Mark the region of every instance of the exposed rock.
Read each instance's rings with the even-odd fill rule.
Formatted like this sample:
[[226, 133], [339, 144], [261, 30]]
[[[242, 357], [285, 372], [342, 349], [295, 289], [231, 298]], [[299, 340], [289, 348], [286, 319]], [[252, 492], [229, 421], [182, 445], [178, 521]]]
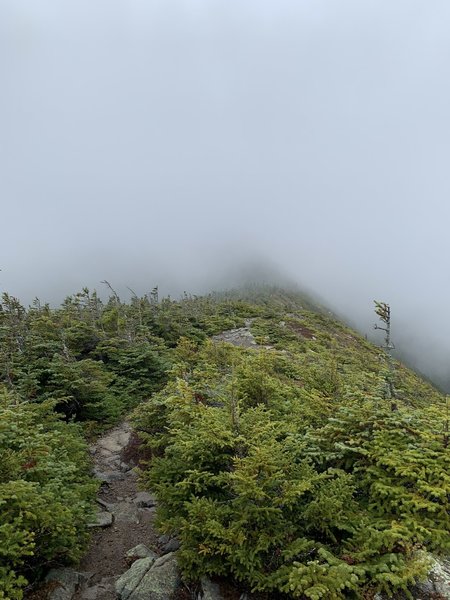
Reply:
[[[127, 423], [123, 423], [107, 432], [91, 446], [90, 451], [93, 457], [94, 471], [97, 477], [109, 485], [101, 487], [97, 501], [98, 514], [92, 518], [91, 527], [97, 527], [88, 552], [81, 561], [79, 571], [92, 571], [88, 577], [72, 570], [62, 570], [52, 571], [47, 582], [36, 592], [43, 592], [39, 597], [55, 600], [112, 600], [116, 598], [116, 581], [125, 568], [124, 563], [131, 567], [118, 582], [118, 589], [123, 591], [123, 597], [127, 599], [158, 557], [155, 553], [139, 542], [146, 540], [156, 543], [156, 536], [152, 524], [153, 519], [147, 514], [154, 509], [155, 499], [149, 494], [138, 493], [136, 476], [124, 459], [123, 454], [131, 434], [131, 428]], [[69, 580], [63, 576], [67, 571], [70, 576]]]
[[117, 594], [121, 600], [127, 600], [135, 590], [141, 582], [146, 573], [147, 573], [155, 562], [155, 559], [152, 555], [135, 561], [132, 565], [117, 581], [115, 587]]
[[214, 336], [211, 338], [215, 341], [219, 341], [226, 342], [232, 344], [236, 346], [245, 347], [257, 347], [257, 344], [248, 326], [244, 327], [225, 331], [220, 334]]
[[107, 459], [113, 457], [113, 459], [116, 455], [117, 454], [113, 454], [110, 450], [105, 448], [99, 447], [98, 450], [98, 454], [101, 459]]
[[224, 598], [220, 591], [220, 587], [209, 579], [205, 577], [201, 579], [201, 583], [202, 593], [198, 596], [199, 600], [224, 600]]
[[114, 516], [115, 522], [139, 523], [139, 509], [135, 504], [124, 501], [110, 505], [110, 509]]
[[133, 501], [139, 507], [152, 507], [156, 505], [156, 500], [154, 496], [147, 492], [144, 491], [142, 492], [137, 493]]
[[162, 545], [166, 544], [170, 541], [171, 537], [169, 535], [165, 534], [163, 535], [161, 535], [158, 539], [159, 544]]
[[135, 560], [144, 558], [149, 557], [153, 557], [156, 561], [157, 555], [153, 551], [149, 549], [143, 544], [140, 544], [132, 548], [126, 552], [126, 558], [130, 560]]
[[121, 461], [119, 456], [114, 456], [114, 455], [109, 457], [105, 458], [104, 463], [106, 467], [111, 470], [115, 470], [119, 469]]
[[445, 598], [450, 598], [450, 560], [432, 557], [432, 564], [431, 569], [428, 575], [428, 579], [423, 583], [421, 583], [417, 586], [421, 592], [425, 592], [431, 585], [434, 589], [432, 591], [437, 594], [439, 594]]
[[94, 476], [101, 481], [105, 483], [110, 483], [114, 481], [123, 480], [124, 478], [124, 474], [120, 472], [116, 471], [101, 471], [94, 468]]
[[103, 578], [99, 583], [91, 587], [82, 590], [80, 597], [83, 600], [94, 600], [101, 599], [105, 595], [110, 598], [114, 591], [115, 586], [114, 585], [113, 578]]
[[98, 497], [97, 497], [96, 501], [99, 505], [103, 507], [108, 511], [110, 511], [113, 504], [111, 503], [109, 503], [102, 499]]
[[121, 452], [122, 448], [115, 437], [109, 437], [111, 438], [100, 439], [98, 443], [99, 445], [99, 450], [101, 454], [106, 455], [116, 454]]
[[93, 522], [88, 525], [88, 527], [107, 527], [113, 524], [113, 516], [110, 512], [106, 511], [98, 511], [96, 517], [96, 521]]
[[47, 574], [46, 581], [56, 582], [60, 585], [51, 591], [48, 597], [48, 600], [71, 600], [82, 580], [81, 574], [73, 569], [69, 568], [62, 568], [58, 569], [53, 569]]
[[131, 433], [129, 429], [116, 429], [111, 432], [105, 437], [100, 439], [97, 443], [100, 451], [105, 450], [112, 454], [117, 454], [121, 452], [124, 447], [128, 444], [130, 437]]
[[131, 428], [128, 424], [128, 428], [120, 431], [119, 432], [117, 436], [118, 441], [121, 446], [122, 449], [127, 446], [130, 440], [131, 436]]
[[95, 585], [95, 586], [88, 588], [87, 588], [81, 592], [81, 596], [82, 600], [95, 600], [100, 597], [101, 593], [107, 590], [102, 589], [99, 585]]
[[[175, 553], [171, 553], [157, 559], [148, 571], [144, 575], [129, 597], [130, 600], [170, 600], [173, 596], [181, 582]], [[140, 559], [143, 561], [152, 559]], [[136, 561], [133, 565], [142, 561]], [[126, 599], [121, 596], [122, 600]]]
[[167, 543], [162, 546], [161, 553], [164, 555], [173, 552], [179, 549], [180, 545], [179, 541], [175, 538], [171, 538]]

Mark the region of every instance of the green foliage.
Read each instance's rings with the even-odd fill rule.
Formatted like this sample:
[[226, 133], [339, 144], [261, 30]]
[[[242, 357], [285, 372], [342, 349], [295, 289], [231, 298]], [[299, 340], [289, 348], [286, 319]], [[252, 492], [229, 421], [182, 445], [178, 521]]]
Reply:
[[[385, 377], [382, 352], [302, 295], [270, 288], [247, 290], [207, 296], [159, 299], [157, 290], [124, 304], [108, 284], [112, 295], [105, 304], [86, 288], [54, 309], [37, 301], [27, 310], [14, 298], [4, 293], [0, 307], [0, 381], [8, 390], [0, 411], [0, 597], [20, 599], [25, 582], [55, 560], [76, 560], [83, 546], [93, 489], [87, 475], [86, 454], [75, 419], [96, 426], [111, 423], [134, 406], [134, 422], [153, 457], [141, 478], [159, 497], [158, 523], [163, 531], [175, 533], [181, 541], [179, 559], [186, 576], [196, 579], [211, 573], [233, 577], [252, 589], [297, 598], [324, 599], [361, 598], [376, 591], [406, 590], [427, 568], [420, 548], [441, 552], [449, 551], [449, 453], [443, 396], [400, 364], [395, 364], [396, 412], [392, 412], [381, 394]], [[210, 340], [213, 335], [248, 324], [259, 345], [249, 350]]]
[[166, 373], [169, 366], [168, 357], [164, 346], [157, 338], [144, 340], [136, 340], [132, 345], [121, 339], [113, 338], [99, 344], [96, 348], [95, 355], [101, 360], [108, 372], [113, 375], [115, 393], [121, 397], [124, 407], [129, 408], [148, 398], [162, 387], [166, 381]]
[[174, 365], [166, 388], [135, 409], [134, 421], [153, 457], [141, 480], [159, 496], [158, 524], [163, 531], [174, 533], [180, 538], [179, 560], [186, 576], [195, 579], [205, 575], [231, 576], [255, 590], [284, 593], [293, 598], [327, 599], [362, 598], [373, 591], [404, 591], [427, 571], [421, 548], [445, 553], [449, 548], [449, 452], [444, 442], [443, 398], [432, 388], [399, 365], [399, 410], [393, 413], [380, 394], [383, 378], [380, 351], [327, 315], [302, 308], [290, 313], [269, 301], [263, 307], [254, 305], [252, 329], [260, 343], [270, 347], [246, 350], [221, 343], [181, 340], [173, 355]]
[[[97, 296], [85, 288], [82, 292], [66, 299], [61, 308], [52, 310], [36, 301], [28, 311], [15, 299], [4, 293], [0, 308], [0, 379], [24, 400], [42, 402], [51, 399], [56, 401], [56, 409], [70, 418], [101, 423], [112, 423], [125, 411], [163, 386], [168, 365], [165, 343], [143, 324], [142, 306], [122, 304], [115, 296], [104, 306]], [[153, 307], [147, 305], [149, 314], [153, 314]]]
[[50, 403], [32, 404], [19, 402], [10, 395], [4, 392], [0, 398], [0, 598], [22, 599], [22, 589], [29, 578], [35, 578], [45, 566], [50, 565], [53, 560], [78, 560], [87, 540], [86, 525], [92, 515], [92, 503], [96, 488], [89, 475], [89, 464], [86, 450], [79, 427], [62, 422], [53, 411], [53, 407]]

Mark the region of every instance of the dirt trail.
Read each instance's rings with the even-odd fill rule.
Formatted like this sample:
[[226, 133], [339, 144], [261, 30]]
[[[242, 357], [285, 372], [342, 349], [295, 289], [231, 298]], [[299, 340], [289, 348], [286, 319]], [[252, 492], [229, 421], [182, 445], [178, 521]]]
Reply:
[[158, 539], [153, 524], [156, 503], [149, 493], [139, 492], [137, 484], [137, 476], [130, 463], [124, 459], [132, 434], [131, 426], [125, 422], [100, 437], [90, 449], [93, 455], [95, 476], [103, 482], [97, 500], [99, 507], [98, 522], [104, 525], [95, 527], [89, 549], [76, 570], [86, 574], [85, 581], [74, 597], [77, 600], [113, 600], [117, 598], [114, 586], [116, 578], [129, 568], [126, 559], [126, 552], [140, 544], [144, 544], [149, 548], [156, 548]]

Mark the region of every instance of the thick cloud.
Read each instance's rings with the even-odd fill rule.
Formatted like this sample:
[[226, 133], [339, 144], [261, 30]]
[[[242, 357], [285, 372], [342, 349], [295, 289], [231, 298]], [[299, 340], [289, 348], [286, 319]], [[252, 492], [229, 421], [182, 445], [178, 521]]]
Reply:
[[447, 75], [450, 53], [449, 2], [326, 0], [107, 0], [3, 0], [0, 7], [0, 198], [1, 205], [0, 286], [28, 301], [36, 295], [54, 302], [83, 285], [98, 286], [103, 278], [143, 293], [158, 283], [173, 294], [186, 289], [196, 292], [234, 279], [242, 265], [278, 265], [284, 274], [311, 287], [365, 330], [371, 325], [373, 298], [391, 302], [398, 347], [414, 355], [421, 369], [446, 379], [450, 357], [449, 276], [447, 267], [450, 184], [450, 81]]

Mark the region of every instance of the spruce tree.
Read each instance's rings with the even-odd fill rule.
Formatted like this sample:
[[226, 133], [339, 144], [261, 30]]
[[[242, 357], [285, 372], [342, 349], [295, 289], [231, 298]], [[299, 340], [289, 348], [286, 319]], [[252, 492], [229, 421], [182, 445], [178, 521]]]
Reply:
[[383, 349], [385, 353], [387, 369], [385, 375], [385, 390], [384, 394], [386, 399], [390, 402], [392, 412], [398, 409], [395, 401], [396, 395], [393, 381], [394, 377], [394, 366], [392, 354], [392, 351], [395, 347], [391, 340], [391, 310], [389, 304], [382, 302], [374, 301], [375, 305], [375, 312], [378, 316], [380, 320], [384, 323], [385, 327], [375, 324], [373, 329], [385, 331], [385, 337]]

